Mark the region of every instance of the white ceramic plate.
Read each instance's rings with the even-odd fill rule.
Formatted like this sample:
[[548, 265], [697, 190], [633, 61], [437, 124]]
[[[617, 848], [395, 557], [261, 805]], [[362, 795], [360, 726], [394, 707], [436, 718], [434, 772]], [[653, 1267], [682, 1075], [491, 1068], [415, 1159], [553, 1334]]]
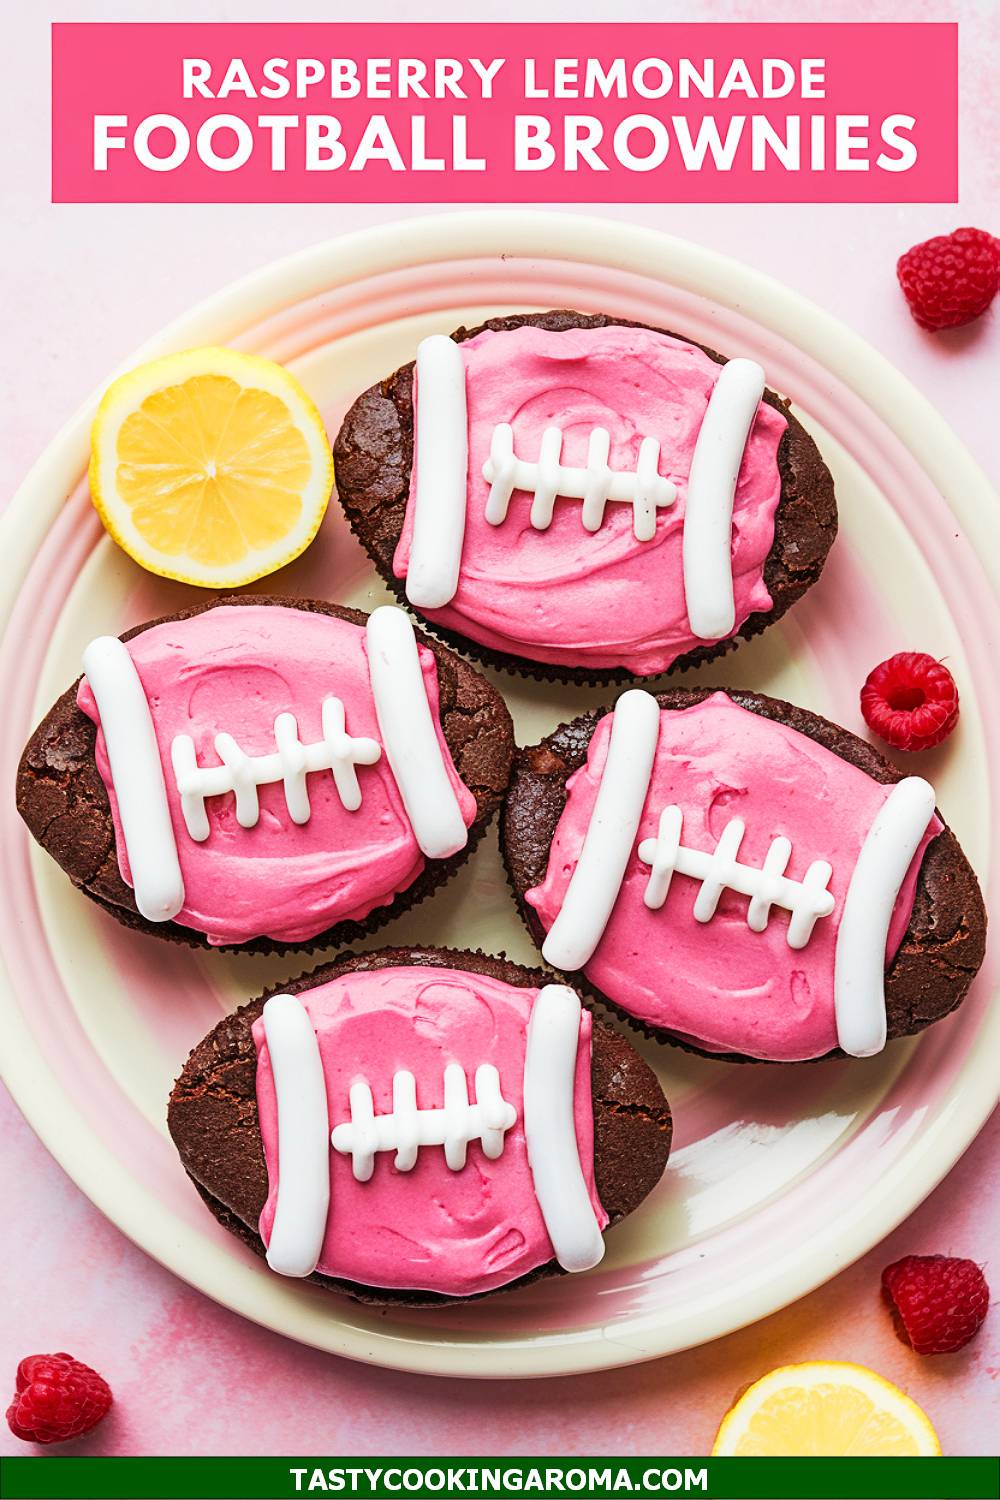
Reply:
[[[292, 1337], [364, 1361], [443, 1374], [540, 1376], [630, 1363], [708, 1340], [776, 1310], [865, 1252], [914, 1208], [968, 1144], [996, 1102], [1000, 1023], [991, 964], [956, 1017], [873, 1060], [791, 1068], [726, 1066], [647, 1046], [676, 1112], [676, 1148], [664, 1180], [641, 1210], [610, 1236], [608, 1258], [595, 1272], [436, 1312], [383, 1314], [275, 1276], [213, 1221], [185, 1179], [164, 1130], [165, 1096], [188, 1051], [224, 1010], [312, 963], [182, 951], [121, 928], [86, 900], [29, 841], [11, 803], [17, 756], [36, 719], [78, 672], [81, 648], [92, 635], [177, 609], [195, 592], [143, 574], [104, 537], [86, 495], [87, 432], [96, 397], [52, 443], [3, 518], [0, 754], [8, 793], [1, 807], [3, 1076], [40, 1137], [92, 1200], [146, 1251], [218, 1301]], [[997, 637], [997, 502], [979, 469], [926, 401], [869, 346], [801, 298], [735, 262], [649, 231], [573, 216], [504, 212], [467, 214], [391, 225], [312, 249], [250, 277], [177, 322], [134, 358], [208, 342], [229, 342], [288, 362], [320, 403], [332, 434], [356, 392], [411, 356], [420, 336], [506, 310], [563, 305], [645, 320], [761, 362], [816, 436], [837, 480], [843, 530], [822, 581], [785, 621], [699, 677], [786, 696], [858, 729], [857, 689], [873, 663], [902, 646], [948, 656], [963, 695], [962, 726], [946, 747], [918, 759], [984, 881], [991, 875], [989, 765], [1000, 762], [1000, 692], [986, 642]], [[501, 949], [526, 962], [536, 956], [509, 900], [493, 838], [451, 885], [379, 937]], [[334, 505], [315, 546], [264, 588], [370, 606], [385, 594]], [[609, 693], [544, 687], [500, 674], [523, 742]]]

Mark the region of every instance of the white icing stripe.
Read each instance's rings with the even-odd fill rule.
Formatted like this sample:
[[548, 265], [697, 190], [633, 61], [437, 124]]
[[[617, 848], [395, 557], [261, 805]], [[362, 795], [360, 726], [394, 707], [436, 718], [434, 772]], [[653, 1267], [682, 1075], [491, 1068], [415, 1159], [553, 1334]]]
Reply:
[[764, 389], [764, 371], [755, 361], [733, 358], [722, 367], [700, 428], [690, 466], [682, 543], [683, 577], [688, 620], [693, 634], [700, 639], [715, 640], [728, 636], [736, 627], [732, 567], [732, 520], [734, 496], [745, 447]]
[[838, 932], [835, 957], [834, 992], [838, 1043], [842, 1050], [852, 1056], [869, 1056], [881, 1051], [887, 1038], [884, 987], [886, 948], [890, 923], [899, 891], [936, 807], [933, 787], [921, 777], [909, 777], [896, 784], [872, 822], [851, 877]]
[[604, 1240], [591, 1203], [579, 1155], [574, 1112], [575, 1080], [582, 1003], [571, 989], [555, 984], [542, 987], [534, 1003], [528, 1026], [523, 1095], [525, 1143], [537, 1200], [557, 1261], [567, 1272], [584, 1271], [599, 1263], [605, 1252]]
[[468, 431], [465, 366], [459, 345], [446, 335], [432, 335], [419, 343], [416, 359], [415, 446], [413, 528], [406, 582], [406, 598], [418, 608], [439, 608], [449, 603], [457, 589], [465, 530], [468, 457]]
[[106, 748], [137, 908], [148, 921], [158, 923], [172, 919], [183, 907], [185, 892], [169, 810], [162, 766], [149, 707], [138, 673], [126, 646], [115, 637], [103, 636], [92, 641], [83, 653], [83, 668], [97, 706]]
[[277, 1102], [278, 1186], [274, 1217], [266, 1258], [271, 1269], [285, 1276], [306, 1277], [314, 1271], [321, 1255], [330, 1203], [329, 1130], [325, 1080], [317, 1039], [311, 1020], [298, 998], [284, 993], [267, 1000], [262, 1013]]
[[350, 1119], [335, 1126], [331, 1139], [336, 1152], [352, 1156], [352, 1172], [356, 1180], [366, 1182], [373, 1176], [376, 1153], [394, 1150], [396, 1171], [407, 1172], [415, 1166], [421, 1147], [443, 1146], [447, 1167], [456, 1173], [465, 1167], [469, 1142], [479, 1139], [485, 1157], [497, 1160], [503, 1152], [505, 1132], [517, 1122], [516, 1110], [502, 1097], [499, 1074], [493, 1064], [480, 1064], [475, 1073], [476, 1104], [470, 1102], [464, 1069], [457, 1063], [448, 1063], [443, 1073], [443, 1108], [417, 1108], [415, 1075], [404, 1069], [393, 1074], [393, 1105], [392, 1112], [376, 1116], [371, 1088], [364, 1078], [353, 1083], [349, 1091]]
[[413, 628], [405, 612], [393, 606], [378, 607], [367, 621], [366, 638], [372, 691], [383, 745], [418, 845], [427, 858], [445, 858], [465, 846], [468, 835], [456, 794], [450, 782], [428, 701]]
[[542, 950], [544, 959], [555, 967], [570, 971], [583, 969], [599, 943], [617, 899], [638, 829], [650, 779], [659, 734], [660, 714], [656, 699], [642, 689], [626, 691], [616, 703], [605, 766], [584, 842], [560, 910], [547, 935]]
[[635, 470], [611, 470], [608, 465], [611, 438], [607, 430], [597, 426], [590, 432], [586, 467], [566, 467], [560, 463], [564, 433], [556, 426], [543, 431], [537, 461], [522, 460], [515, 455], [513, 429], [505, 422], [494, 427], [489, 455], [481, 472], [491, 487], [485, 511], [486, 521], [497, 527], [506, 519], [512, 494], [516, 489], [534, 495], [529, 521], [534, 529], [545, 530], [551, 525], [556, 497], [583, 500], [581, 516], [584, 529], [596, 533], [603, 524], [606, 506], [611, 501], [630, 504], [633, 509], [633, 531], [637, 539], [644, 542], [655, 537], [656, 509], [673, 505], [677, 494], [675, 485], [657, 472], [661, 445], [655, 437], [643, 437]]

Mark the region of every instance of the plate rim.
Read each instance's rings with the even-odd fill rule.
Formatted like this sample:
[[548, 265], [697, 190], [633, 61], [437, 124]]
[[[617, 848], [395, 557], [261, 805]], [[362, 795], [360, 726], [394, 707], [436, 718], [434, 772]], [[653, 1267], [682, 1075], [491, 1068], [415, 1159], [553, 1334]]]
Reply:
[[[989, 520], [1000, 504], [987, 476], [928, 398], [860, 335], [769, 275], [700, 245], [647, 227], [572, 213], [488, 209], [395, 220], [313, 245], [261, 267], [206, 298], [148, 340], [108, 378], [142, 360], [198, 342], [225, 342], [260, 320], [331, 286], [424, 263], [497, 255], [499, 242], [510, 254], [609, 267], [650, 277], [743, 313], [821, 363], [871, 406], [934, 483], [969, 538], [989, 543]], [[564, 1375], [636, 1363], [706, 1342], [766, 1316], [814, 1289], [876, 1245], [934, 1189], [979, 1132], [1000, 1097], [1000, 1084], [982, 1067], [971, 1092], [965, 1072], [959, 1074], [930, 1128], [892, 1170], [893, 1188], [821, 1247], [797, 1246], [751, 1289], [745, 1288], [739, 1313], [730, 1308], [697, 1330], [675, 1320], [672, 1336], [657, 1338], [658, 1313], [637, 1317], [610, 1340], [596, 1326], [585, 1335], [501, 1344], [470, 1339], [423, 1341], [325, 1318], [320, 1327], [291, 1327], [253, 1307], [258, 1268], [230, 1258], [225, 1278], [192, 1268], [189, 1253], [157, 1228], [171, 1223], [170, 1211], [161, 1209], [81, 1122], [75, 1130], [56, 1129], [51, 1105], [76, 1116], [22, 1017], [6, 966], [0, 970], [0, 1006], [12, 1031], [0, 1073], [29, 1124], [67, 1174], [117, 1227], [154, 1259], [226, 1307], [287, 1336], [361, 1361], [413, 1372], [493, 1378]], [[105, 381], [53, 437], [0, 516], [0, 539], [7, 561], [0, 590], [0, 622], [4, 627], [40, 541], [86, 468], [89, 425]], [[1000, 550], [984, 544], [975, 550], [995, 593], [1000, 593]], [[1000, 1042], [1000, 1007], [992, 1003], [983, 1019], [980, 1043]], [[308, 1313], [299, 1310], [292, 1322], [309, 1323]], [[777, 1300], [767, 1291], [780, 1282]]]

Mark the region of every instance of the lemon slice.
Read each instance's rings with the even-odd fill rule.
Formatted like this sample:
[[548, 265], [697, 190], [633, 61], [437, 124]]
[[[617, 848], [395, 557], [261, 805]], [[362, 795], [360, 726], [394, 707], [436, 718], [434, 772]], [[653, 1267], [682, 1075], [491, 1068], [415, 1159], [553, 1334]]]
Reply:
[[333, 480], [333, 460], [321, 416], [297, 380], [277, 363], [222, 347], [205, 347], [157, 359], [121, 376], [106, 389], [93, 425], [89, 478], [92, 500], [108, 532], [132, 558], [153, 573], [206, 587], [234, 587], [269, 574], [298, 556], [315, 536], [327, 506]]
[[939, 1456], [941, 1451], [937, 1436], [926, 1414], [897, 1387], [865, 1367], [842, 1362], [816, 1362], [778, 1368], [755, 1383], [740, 1398], [721, 1423], [712, 1456]]

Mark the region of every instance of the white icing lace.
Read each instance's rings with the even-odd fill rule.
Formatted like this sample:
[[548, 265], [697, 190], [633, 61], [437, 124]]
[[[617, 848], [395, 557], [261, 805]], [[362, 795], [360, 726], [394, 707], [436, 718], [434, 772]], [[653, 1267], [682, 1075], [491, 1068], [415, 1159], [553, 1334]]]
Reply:
[[358, 810], [362, 799], [355, 766], [375, 764], [380, 758], [381, 748], [376, 740], [347, 734], [344, 704], [332, 695], [322, 703], [322, 740], [306, 745], [299, 740], [297, 721], [292, 713], [280, 713], [274, 722], [275, 753], [251, 758], [228, 733], [217, 734], [214, 743], [222, 765], [199, 767], [192, 737], [182, 734], [175, 737], [171, 746], [171, 757], [185, 822], [190, 836], [199, 843], [209, 836], [209, 824], [205, 803], [207, 797], [235, 793], [237, 822], [245, 829], [255, 826], [259, 818], [258, 786], [283, 781], [286, 805], [293, 823], [304, 824], [310, 819], [311, 807], [306, 778], [309, 773], [331, 770], [340, 800], [346, 811]]
[[637, 540], [651, 540], [655, 534], [656, 510], [673, 504], [678, 494], [675, 485], [657, 472], [661, 445], [654, 436], [642, 439], [635, 471], [614, 471], [609, 468], [610, 436], [607, 430], [597, 426], [590, 433], [586, 468], [566, 467], [560, 462], [564, 433], [555, 426], [543, 432], [537, 463], [516, 457], [512, 426], [502, 423], [494, 428], [489, 456], [481, 472], [491, 487], [484, 515], [491, 525], [501, 525], [506, 518], [513, 491], [520, 490], [534, 495], [529, 517], [533, 529], [544, 530], [551, 524], [556, 496], [582, 500], [582, 523], [589, 532], [600, 530], [608, 501], [630, 503], [633, 508], [633, 529]]
[[715, 915], [723, 890], [728, 888], [750, 898], [746, 919], [751, 931], [760, 932], [767, 928], [772, 906], [780, 906], [791, 913], [786, 936], [789, 947], [799, 949], [807, 945], [817, 920], [832, 913], [836, 901], [827, 886], [833, 870], [830, 864], [819, 859], [810, 864], [801, 882], [784, 875], [791, 855], [791, 842], [783, 836], [773, 838], [761, 868], [744, 864], [737, 859], [746, 824], [737, 817], [727, 822], [713, 852], [689, 848], [680, 843], [683, 817], [680, 807], [671, 804], [661, 812], [657, 837], [642, 841], [637, 852], [641, 861], [652, 867], [644, 895], [645, 905], [652, 910], [663, 907], [675, 871], [702, 882], [692, 910], [696, 921], [707, 922]]
[[479, 1138], [485, 1157], [496, 1160], [503, 1152], [505, 1132], [516, 1124], [516, 1110], [502, 1098], [498, 1071], [491, 1063], [478, 1066], [475, 1076], [476, 1104], [469, 1101], [465, 1071], [454, 1062], [444, 1069], [444, 1103], [442, 1108], [417, 1108], [415, 1075], [403, 1069], [393, 1075], [393, 1111], [375, 1116], [372, 1090], [364, 1079], [352, 1084], [349, 1095], [351, 1119], [334, 1127], [331, 1138], [334, 1150], [352, 1157], [352, 1173], [357, 1181], [368, 1181], [373, 1173], [376, 1152], [395, 1150], [395, 1168], [403, 1173], [414, 1168], [421, 1146], [443, 1146], [447, 1166], [454, 1172], [465, 1167], [468, 1143]]

